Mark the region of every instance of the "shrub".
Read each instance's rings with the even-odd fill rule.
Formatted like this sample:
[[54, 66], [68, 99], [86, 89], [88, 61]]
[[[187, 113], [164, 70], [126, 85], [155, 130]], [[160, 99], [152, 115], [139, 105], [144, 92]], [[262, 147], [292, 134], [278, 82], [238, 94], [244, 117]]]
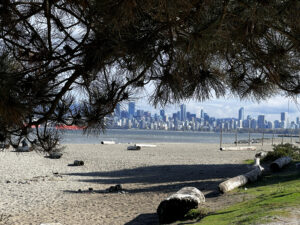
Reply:
[[288, 156], [292, 158], [294, 160], [300, 160], [300, 148], [291, 144], [287, 143], [283, 144], [275, 145], [272, 152], [268, 152], [268, 154], [264, 157], [262, 161], [273, 161], [281, 157]]

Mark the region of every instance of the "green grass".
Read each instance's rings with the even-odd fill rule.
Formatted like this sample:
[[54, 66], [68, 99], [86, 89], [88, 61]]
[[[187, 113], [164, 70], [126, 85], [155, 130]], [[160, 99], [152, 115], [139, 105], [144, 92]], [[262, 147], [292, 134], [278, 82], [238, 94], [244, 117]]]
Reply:
[[247, 159], [249, 160], [244, 160], [243, 163], [246, 164], [250, 165], [254, 164], [254, 160], [252, 159]]
[[[201, 219], [201, 221], [195, 224], [199, 225], [246, 224], [259, 224], [269, 222], [273, 216], [289, 217], [288, 209], [292, 207], [300, 207], [300, 175], [295, 170], [291, 170], [292, 166], [284, 172], [263, 177], [262, 180], [252, 184], [246, 185], [247, 189], [246, 191], [243, 187], [237, 190], [237, 192], [250, 196], [250, 199], [233, 205], [225, 209], [210, 214], [202, 219], [199, 216], [198, 221]], [[195, 211], [193, 215], [197, 215]]]

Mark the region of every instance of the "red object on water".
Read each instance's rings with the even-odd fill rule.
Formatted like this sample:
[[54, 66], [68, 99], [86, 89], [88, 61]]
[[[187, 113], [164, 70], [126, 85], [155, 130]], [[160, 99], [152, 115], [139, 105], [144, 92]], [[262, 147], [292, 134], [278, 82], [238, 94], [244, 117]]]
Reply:
[[75, 125], [69, 125], [71, 126], [65, 125], [60, 125], [55, 127], [57, 128], [55, 129], [59, 129], [62, 130], [60, 129], [65, 130], [80, 130], [84, 129], [84, 127], [80, 127]]

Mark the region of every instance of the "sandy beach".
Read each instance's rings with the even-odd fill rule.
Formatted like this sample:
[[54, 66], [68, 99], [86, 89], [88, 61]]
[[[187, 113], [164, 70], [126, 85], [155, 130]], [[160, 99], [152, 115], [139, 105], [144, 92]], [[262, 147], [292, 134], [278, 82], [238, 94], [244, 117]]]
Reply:
[[[219, 151], [219, 144], [199, 144], [183, 143], [179, 144], [167, 143], [157, 143], [157, 148], [143, 148], [139, 151], [127, 151], [128, 144], [105, 145], [97, 144], [67, 144], [62, 159], [50, 159], [41, 154], [35, 152], [19, 153], [13, 152], [12, 149], [0, 152], [0, 215], [10, 216], [5, 224], [23, 225], [47, 223], [60, 223], [64, 225], [93, 225], [101, 224], [105, 225], [140, 224], [158, 224], [156, 213], [157, 207], [162, 200], [185, 186], [194, 186], [203, 192], [206, 196], [206, 207], [217, 209], [230, 203], [230, 199], [225, 195], [220, 197], [217, 193], [217, 185], [229, 177], [235, 176], [250, 170], [251, 166], [243, 164], [244, 160], [254, 158], [255, 153], [261, 149], [260, 144], [257, 151]], [[107, 193], [107, 188], [120, 183], [124, 191], [120, 193]], [[77, 167], [69, 165], [76, 160], [84, 160], [84, 166]], [[271, 150], [271, 144], [266, 144], [262, 150]], [[87, 190], [93, 188], [92, 192]], [[78, 192], [80, 188], [82, 192]]]

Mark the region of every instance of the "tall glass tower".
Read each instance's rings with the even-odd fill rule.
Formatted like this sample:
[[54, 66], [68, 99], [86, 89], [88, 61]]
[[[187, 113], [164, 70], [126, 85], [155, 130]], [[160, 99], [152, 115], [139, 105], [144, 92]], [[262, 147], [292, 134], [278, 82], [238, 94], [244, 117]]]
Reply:
[[184, 104], [183, 103], [180, 107], [180, 120], [182, 121], [186, 121], [186, 105]]
[[240, 120], [244, 120], [244, 108], [243, 107], [239, 109], [239, 114], [238, 119]]
[[133, 118], [135, 111], [135, 102], [129, 102], [128, 106], [128, 110], [129, 118]]

